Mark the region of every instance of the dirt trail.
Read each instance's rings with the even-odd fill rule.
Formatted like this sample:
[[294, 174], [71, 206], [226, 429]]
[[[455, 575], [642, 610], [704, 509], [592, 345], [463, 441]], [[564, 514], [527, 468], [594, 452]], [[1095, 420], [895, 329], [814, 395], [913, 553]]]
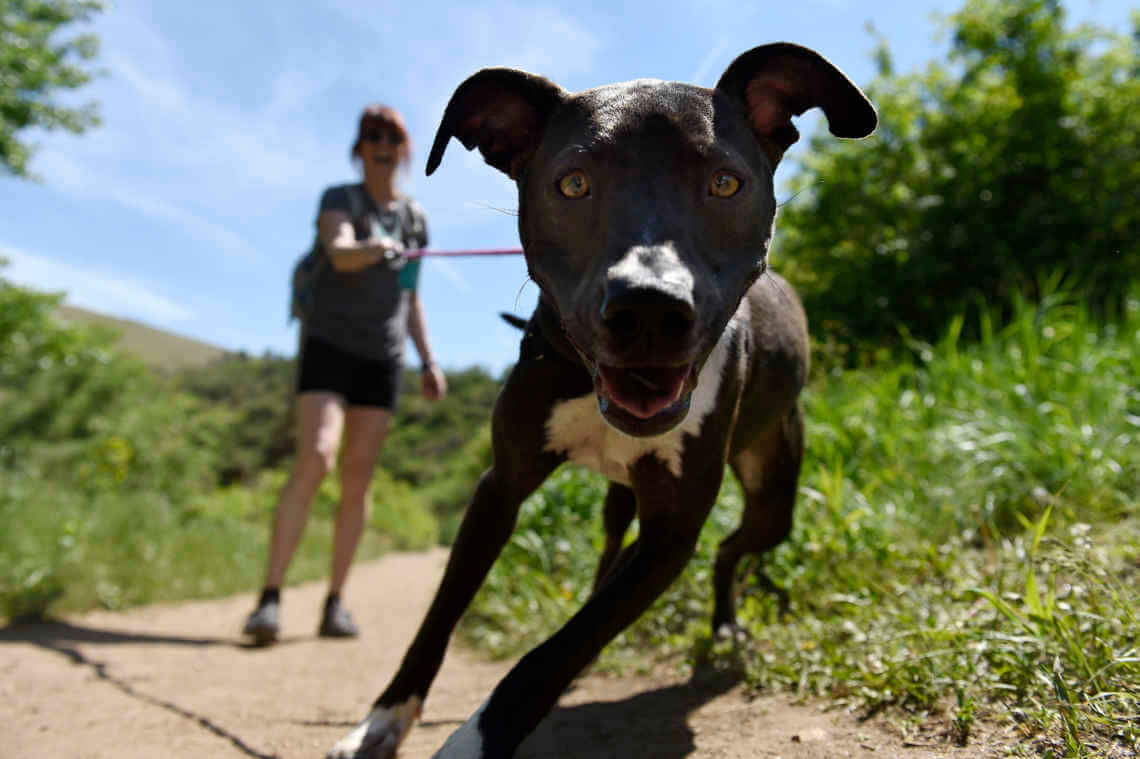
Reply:
[[[447, 554], [441, 551], [395, 555], [356, 566], [346, 599], [364, 633], [357, 641], [328, 641], [314, 636], [324, 589], [322, 582], [286, 589], [283, 607], [284, 641], [269, 649], [242, 647], [237, 631], [254, 598], [250, 594], [215, 601], [157, 605], [121, 613], [96, 612], [51, 624], [20, 626], [0, 630], [0, 759], [190, 758], [316, 758], [354, 724], [391, 675], [433, 593]], [[696, 685], [677, 679], [583, 677], [518, 752], [518, 759], [545, 757], [700, 759], [879, 757], [925, 758], [979, 756], [978, 751], [908, 744], [880, 723], [859, 723], [849, 715], [794, 705], [782, 696], [749, 700], [738, 685], [710, 683]], [[484, 662], [472, 653], [453, 647], [426, 703], [423, 719], [402, 748], [400, 759], [426, 759], [482, 701], [511, 664]]]

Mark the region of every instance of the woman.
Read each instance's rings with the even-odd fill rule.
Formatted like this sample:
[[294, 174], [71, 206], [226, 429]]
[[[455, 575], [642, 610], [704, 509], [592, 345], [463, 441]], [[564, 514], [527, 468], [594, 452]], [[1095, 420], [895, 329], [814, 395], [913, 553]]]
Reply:
[[432, 401], [446, 394], [446, 379], [431, 354], [422, 305], [416, 290], [420, 261], [403, 261], [398, 254], [406, 248], [427, 246], [427, 233], [421, 209], [396, 190], [396, 171], [410, 161], [410, 140], [401, 115], [384, 105], [365, 108], [350, 156], [363, 167], [363, 183], [329, 187], [321, 198], [317, 221], [318, 241], [328, 261], [313, 286], [312, 301], [302, 320], [296, 404], [298, 431], [296, 457], [291, 475], [277, 502], [264, 587], [257, 606], [243, 630], [259, 644], [274, 643], [279, 631], [280, 588], [303, 531], [312, 497], [323, 479], [339, 461], [341, 500], [336, 514], [329, 589], [318, 633], [328, 637], [356, 636], [359, 631], [339, 598], [365, 523], [369, 482], [392, 418], [400, 380], [405, 343], [410, 335], [422, 361], [421, 390]]

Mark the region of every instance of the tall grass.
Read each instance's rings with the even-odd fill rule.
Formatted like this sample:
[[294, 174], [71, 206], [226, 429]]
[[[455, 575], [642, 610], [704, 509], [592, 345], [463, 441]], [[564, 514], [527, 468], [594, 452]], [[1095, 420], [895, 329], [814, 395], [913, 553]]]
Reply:
[[[206, 490], [183, 500], [173, 499], [156, 490], [132, 491], [129, 486], [77, 487], [76, 480], [51, 481], [23, 474], [0, 473], [0, 527], [5, 535], [0, 547], [0, 618], [35, 618], [51, 613], [96, 608], [116, 609], [157, 601], [215, 597], [256, 589], [263, 578], [273, 505], [285, 478], [285, 472], [265, 472], [253, 484]], [[390, 549], [422, 549], [438, 542], [438, 524], [418, 499], [403, 491], [409, 486], [392, 481], [381, 472], [378, 477], [370, 520], [357, 554], [360, 559], [375, 558]], [[338, 490], [330, 477], [316, 497], [302, 542], [290, 567], [288, 583], [326, 576], [331, 556], [333, 516]]]
[[[866, 712], [896, 706], [903, 715], [938, 719], [952, 738], [965, 743], [978, 718], [1012, 720], [1027, 737], [1025, 752], [1078, 756], [1101, 750], [1137, 750], [1140, 736], [1140, 401], [1140, 295], [1127, 300], [1117, 324], [1097, 324], [1081, 304], [1055, 291], [1038, 306], [1015, 300], [1013, 321], [999, 330], [986, 307], [979, 308], [980, 343], [962, 345], [960, 318], [935, 346], [912, 341], [910, 354], [891, 366], [818, 375], [806, 396], [809, 442], [793, 535], [765, 561], [768, 574], [791, 593], [791, 612], [781, 619], [775, 600], [746, 582], [738, 606], [752, 639], [740, 644], [718, 643], [709, 636], [712, 561], [718, 541], [735, 526], [742, 505], [739, 489], [729, 477], [688, 570], [645, 616], [606, 650], [601, 666], [647, 665], [646, 650], [672, 665], [704, 659], [717, 666], [736, 667], [756, 687], [826, 697]], [[496, 653], [511, 654], [546, 637], [586, 599], [601, 541], [599, 509], [605, 483], [592, 475], [567, 467], [525, 504], [519, 527], [464, 625], [465, 635]]]
[[[0, 283], [0, 536], [0, 618], [36, 617], [52, 611], [121, 607], [150, 601], [219, 595], [258, 587], [264, 565], [272, 507], [286, 475], [280, 471], [264, 471], [250, 487], [218, 488], [217, 476], [227, 452], [225, 430], [236, 421], [226, 410], [179, 391], [163, 377], [118, 351], [109, 332], [56, 322], [58, 298]], [[389, 547], [423, 548], [438, 540], [439, 527], [424, 501], [408, 486], [380, 473], [374, 488], [376, 505], [359, 555], [373, 557]], [[289, 579], [320, 577], [327, 571], [337, 488], [331, 478], [322, 488]]]

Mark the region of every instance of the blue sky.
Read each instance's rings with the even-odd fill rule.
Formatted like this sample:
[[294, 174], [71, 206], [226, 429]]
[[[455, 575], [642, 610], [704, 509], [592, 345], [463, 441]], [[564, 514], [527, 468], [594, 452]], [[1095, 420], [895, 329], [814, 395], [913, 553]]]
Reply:
[[[359, 2], [336, 0], [309, 2], [204, 0], [188, 3], [117, 1], [93, 25], [102, 42], [99, 64], [108, 72], [74, 98], [99, 100], [104, 124], [81, 137], [52, 132], [30, 135], [40, 147], [31, 166], [42, 182], [0, 178], [0, 256], [10, 260], [0, 276], [42, 289], [65, 292], [76, 305], [137, 320], [234, 349], [294, 353], [297, 326], [286, 324], [287, 283], [293, 261], [311, 242], [317, 200], [323, 187], [355, 178], [347, 153], [360, 109], [369, 102], [386, 102], [406, 114], [415, 145], [413, 166], [402, 184], [427, 210], [435, 249], [517, 246], [515, 218], [499, 211], [516, 207], [513, 185], [453, 140], [439, 172], [427, 179], [422, 169], [440, 114], [456, 84], [481, 67], [506, 64], [544, 74], [570, 90], [641, 77], [684, 80], [709, 87], [736, 55], [761, 43], [784, 40], [815, 47], [863, 85], [872, 77], [870, 22], [887, 39], [900, 71], [918, 67], [945, 48], [932, 15], [956, 10], [958, 0], [802, 0], [792, 3], [734, 0], [579, 1]], [[434, 352], [447, 368], [481, 365], [496, 373], [515, 359], [519, 334], [497, 318], [499, 310], [528, 314], [537, 296], [520, 258], [427, 259], [420, 278]], [[1067, 4], [1071, 21], [1091, 20], [1124, 31], [1130, 6], [1125, 0], [1075, 0]], [[783, 175], [794, 167], [794, 148]]]

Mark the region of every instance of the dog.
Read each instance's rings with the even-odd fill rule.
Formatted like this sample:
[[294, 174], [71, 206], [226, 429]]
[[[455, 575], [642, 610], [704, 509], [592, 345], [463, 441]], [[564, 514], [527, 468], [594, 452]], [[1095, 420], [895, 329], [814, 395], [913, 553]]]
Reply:
[[[741, 524], [718, 548], [714, 581], [714, 629], [733, 629], [732, 588], [737, 561], [744, 553], [764, 553], [789, 534], [805, 435], [798, 399], [809, 369], [807, 318], [791, 287], [766, 268], [775, 214], [774, 169], [798, 136], [792, 117], [819, 106], [837, 138], [865, 138], [878, 125], [875, 107], [839, 69], [810, 48], [778, 42], [754, 48], [734, 60], [713, 88], [644, 79], [571, 93], [543, 77], [506, 67], [480, 70], [458, 86], [446, 109], [427, 161], [432, 175], [453, 137], [517, 183], [519, 230], [528, 269], [541, 294], [492, 415], [493, 464], [481, 477], [465, 514], [437, 594], [392, 680], [363, 721], [328, 753], [332, 759], [391, 758], [418, 716], [456, 625], [513, 531], [521, 502], [567, 459], [586, 465], [610, 479], [603, 515], [607, 538], [590, 599], [556, 634], [524, 656], [478, 709], [436, 752], [436, 759], [506, 759], [545, 716], [571, 681], [676, 579], [692, 555], [729, 463], [742, 485], [746, 503]], [[639, 537], [623, 549], [622, 537], [636, 514]]]

